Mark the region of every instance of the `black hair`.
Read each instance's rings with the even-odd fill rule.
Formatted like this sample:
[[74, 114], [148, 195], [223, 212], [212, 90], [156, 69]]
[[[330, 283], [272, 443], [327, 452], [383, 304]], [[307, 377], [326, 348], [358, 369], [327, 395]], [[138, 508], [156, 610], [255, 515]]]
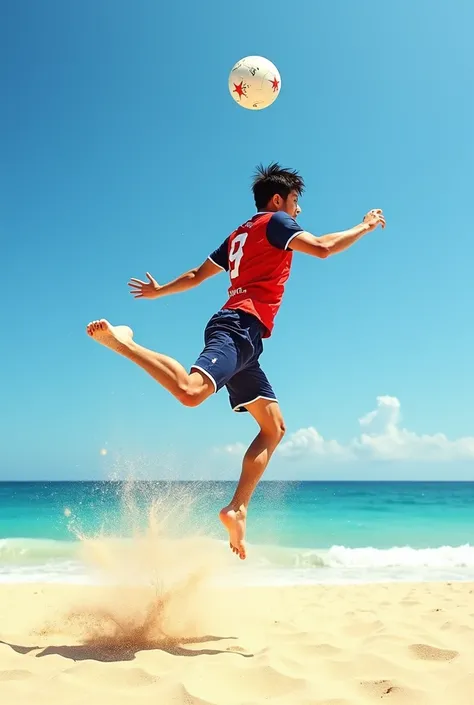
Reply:
[[272, 197], [277, 194], [285, 200], [287, 199], [291, 191], [296, 191], [298, 195], [301, 195], [305, 187], [304, 181], [297, 171], [283, 168], [275, 162], [266, 167], [259, 165], [256, 170], [252, 186], [257, 211], [265, 208]]

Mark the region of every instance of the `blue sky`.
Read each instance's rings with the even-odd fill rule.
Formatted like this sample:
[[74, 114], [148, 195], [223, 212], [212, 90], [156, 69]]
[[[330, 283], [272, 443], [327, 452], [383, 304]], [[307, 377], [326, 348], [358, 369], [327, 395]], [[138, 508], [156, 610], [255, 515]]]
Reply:
[[[253, 420], [230, 412], [225, 390], [198, 409], [184, 409], [140, 370], [89, 340], [83, 330], [89, 320], [100, 317], [133, 326], [138, 342], [174, 356], [188, 367], [200, 352], [205, 322], [226, 299], [226, 274], [189, 293], [153, 302], [133, 300], [126, 285], [131, 276], [142, 278], [147, 269], [162, 283], [197, 265], [237, 225], [254, 212], [249, 183], [255, 164], [275, 159], [300, 170], [307, 183], [300, 223], [317, 235], [355, 225], [370, 208], [383, 207], [388, 223], [346, 253], [322, 262], [297, 254], [274, 336], [266, 344], [262, 363], [278, 394], [288, 426], [286, 445], [275, 459], [266, 478], [295, 477], [472, 477], [474, 413], [472, 260], [474, 252], [471, 221], [474, 103], [472, 84], [474, 7], [470, 1], [381, 3], [374, 0], [285, 3], [279, 0], [251, 5], [208, 0], [202, 3], [109, 0], [17, 2], [2, 2], [0, 85], [3, 105], [0, 114], [0, 232], [3, 264], [0, 465], [0, 478], [90, 478], [127, 470], [184, 477], [236, 477], [240, 448], [254, 437]], [[228, 93], [227, 76], [236, 60], [251, 53], [269, 57], [281, 71], [283, 92], [271, 108], [257, 113], [238, 108]]]

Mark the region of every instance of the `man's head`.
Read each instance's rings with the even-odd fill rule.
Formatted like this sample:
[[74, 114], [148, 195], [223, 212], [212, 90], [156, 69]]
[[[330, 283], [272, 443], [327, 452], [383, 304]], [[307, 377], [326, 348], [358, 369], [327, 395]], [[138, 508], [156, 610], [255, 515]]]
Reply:
[[282, 168], [278, 163], [272, 163], [268, 167], [258, 166], [255, 175], [252, 187], [256, 207], [258, 211], [284, 211], [294, 218], [298, 215], [301, 209], [298, 205], [298, 198], [303, 193], [305, 186], [302, 178], [297, 171]]

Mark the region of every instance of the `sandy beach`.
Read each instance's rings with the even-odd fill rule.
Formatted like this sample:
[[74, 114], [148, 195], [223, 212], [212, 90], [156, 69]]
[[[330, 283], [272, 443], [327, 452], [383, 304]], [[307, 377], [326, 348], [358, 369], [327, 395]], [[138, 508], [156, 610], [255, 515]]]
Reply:
[[258, 705], [269, 702], [292, 705], [362, 705], [384, 701], [409, 705], [474, 705], [474, 585], [469, 583], [397, 584], [393, 585], [266, 587], [232, 590], [188, 585], [179, 595], [158, 595], [156, 590], [64, 585], [1, 585], [0, 590], [0, 701], [6, 705], [103, 704], [108, 695], [115, 705], [138, 703], [197, 705]]

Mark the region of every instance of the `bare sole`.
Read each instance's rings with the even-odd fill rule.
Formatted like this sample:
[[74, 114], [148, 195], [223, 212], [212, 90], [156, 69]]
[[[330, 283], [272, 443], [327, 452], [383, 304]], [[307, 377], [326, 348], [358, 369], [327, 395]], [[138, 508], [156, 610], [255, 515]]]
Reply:
[[130, 344], [133, 338], [133, 333], [132, 329], [125, 325], [113, 326], [105, 319], [101, 319], [89, 323], [86, 329], [87, 334], [97, 342], [109, 348], [117, 351], [122, 347]]
[[243, 510], [236, 511], [232, 509], [224, 508], [219, 514], [219, 518], [227, 530], [229, 535], [230, 546], [233, 552], [243, 561], [246, 557], [245, 533], [246, 531], [246, 512]]

